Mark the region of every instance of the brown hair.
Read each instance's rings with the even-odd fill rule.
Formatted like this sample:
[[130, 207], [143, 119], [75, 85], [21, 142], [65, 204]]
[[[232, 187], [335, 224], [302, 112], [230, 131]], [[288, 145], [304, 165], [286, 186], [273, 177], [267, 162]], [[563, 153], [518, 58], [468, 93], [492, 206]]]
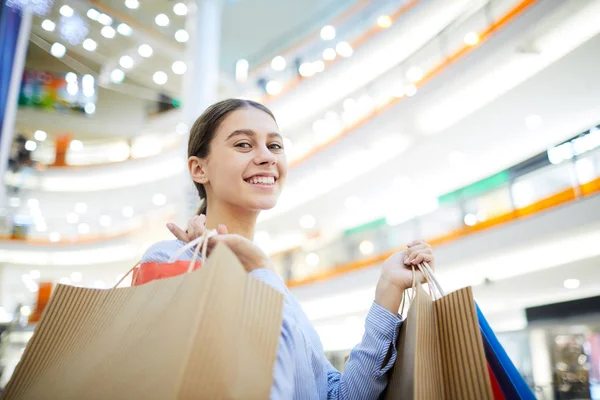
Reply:
[[[207, 157], [210, 152], [210, 145], [220, 124], [229, 114], [238, 109], [245, 108], [254, 108], [265, 112], [275, 120], [273, 113], [265, 106], [257, 102], [241, 99], [228, 99], [216, 103], [207, 108], [195, 122], [190, 131], [188, 145], [188, 158], [194, 156], [201, 158]], [[201, 203], [197, 214], [206, 214], [207, 208], [206, 191], [203, 184], [194, 181], [194, 184], [200, 197]]]

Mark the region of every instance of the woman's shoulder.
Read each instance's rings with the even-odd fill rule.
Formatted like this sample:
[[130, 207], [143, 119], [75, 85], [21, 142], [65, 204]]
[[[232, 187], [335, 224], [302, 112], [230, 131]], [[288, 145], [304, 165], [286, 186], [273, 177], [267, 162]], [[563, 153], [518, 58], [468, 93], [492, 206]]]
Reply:
[[[167, 263], [172, 255], [186, 244], [185, 242], [178, 240], [164, 240], [155, 243], [149, 247], [143, 255], [140, 263], [154, 262], [163, 263]], [[185, 257], [187, 252], [181, 256]]]

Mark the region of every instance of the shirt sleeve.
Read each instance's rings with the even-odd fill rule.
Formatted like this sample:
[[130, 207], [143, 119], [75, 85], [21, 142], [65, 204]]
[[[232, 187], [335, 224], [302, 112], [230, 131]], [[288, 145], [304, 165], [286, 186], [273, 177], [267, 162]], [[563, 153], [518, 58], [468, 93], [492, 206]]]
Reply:
[[328, 399], [359, 400], [378, 399], [387, 385], [388, 377], [387, 373], [394, 365], [397, 355], [396, 344], [400, 328], [402, 322], [400, 318], [377, 304], [373, 303], [365, 322], [365, 332], [361, 342], [351, 351], [350, 356], [346, 364], [345, 373], [341, 374], [326, 360], [328, 367]]

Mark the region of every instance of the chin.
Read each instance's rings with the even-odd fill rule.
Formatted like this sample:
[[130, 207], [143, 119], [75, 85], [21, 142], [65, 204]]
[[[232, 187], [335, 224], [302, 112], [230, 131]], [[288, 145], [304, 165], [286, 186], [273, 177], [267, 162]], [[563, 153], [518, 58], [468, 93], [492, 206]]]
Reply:
[[260, 211], [264, 211], [269, 210], [275, 207], [277, 203], [278, 198], [263, 198], [261, 199], [252, 199], [247, 203], [248, 207], [248, 208]]

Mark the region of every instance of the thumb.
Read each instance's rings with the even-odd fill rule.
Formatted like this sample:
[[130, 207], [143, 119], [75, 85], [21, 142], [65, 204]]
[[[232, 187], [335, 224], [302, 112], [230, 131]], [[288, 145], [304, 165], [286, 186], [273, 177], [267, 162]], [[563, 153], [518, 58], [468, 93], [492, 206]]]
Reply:
[[178, 239], [187, 243], [188, 242], [190, 241], [188, 236], [185, 231], [184, 231], [179, 227], [175, 224], [171, 223], [167, 223], [167, 227], [172, 234]]
[[217, 233], [220, 235], [228, 234], [228, 230], [225, 224], [219, 224], [217, 228]]

